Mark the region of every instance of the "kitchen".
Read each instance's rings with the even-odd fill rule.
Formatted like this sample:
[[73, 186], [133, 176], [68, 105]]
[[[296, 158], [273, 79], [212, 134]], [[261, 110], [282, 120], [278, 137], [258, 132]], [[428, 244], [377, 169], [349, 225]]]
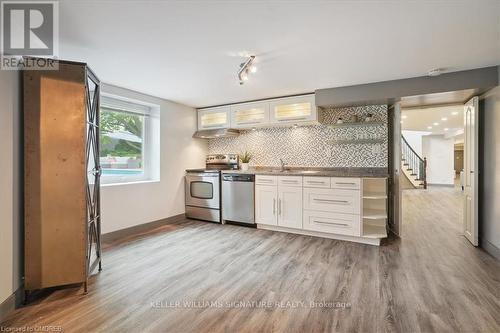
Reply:
[[[0, 51], [0, 281], [0, 331], [153, 332], [500, 332], [500, 266], [499, 181], [500, 72], [498, 30], [500, 2], [487, 0], [452, 2], [232, 1], [5, 1], [1, 2], [2, 37]], [[443, 145], [430, 147], [430, 142], [449, 143], [451, 135], [463, 135], [463, 192], [436, 181], [433, 170], [448, 171], [437, 157]], [[414, 118], [443, 137], [420, 140], [420, 151], [404, 135]], [[31, 46], [42, 42], [50, 48], [32, 53]], [[451, 121], [464, 122], [461, 134]], [[439, 115], [435, 110], [440, 106], [448, 109]]]
[[[346, 240], [375, 245], [379, 245], [381, 240], [387, 237], [388, 131], [388, 120], [387, 107], [383, 105], [323, 109], [316, 108], [314, 94], [228, 105], [220, 107], [198, 109], [198, 131], [193, 136], [208, 139], [207, 170], [187, 170], [186, 183], [186, 217], [222, 223], [240, 223], [264, 229]], [[239, 155], [244, 151], [251, 164], [249, 169], [247, 160], [239, 162]]]

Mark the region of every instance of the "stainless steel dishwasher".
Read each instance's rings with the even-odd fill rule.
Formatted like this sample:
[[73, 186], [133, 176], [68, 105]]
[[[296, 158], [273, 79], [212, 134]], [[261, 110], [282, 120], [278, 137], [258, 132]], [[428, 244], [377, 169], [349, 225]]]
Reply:
[[255, 225], [254, 206], [254, 190], [255, 176], [250, 174], [222, 174], [222, 217], [224, 221], [235, 222]]

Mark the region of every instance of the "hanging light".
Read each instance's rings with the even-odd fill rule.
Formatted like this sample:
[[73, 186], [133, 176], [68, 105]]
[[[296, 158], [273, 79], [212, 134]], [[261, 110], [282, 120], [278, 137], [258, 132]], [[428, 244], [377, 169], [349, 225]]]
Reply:
[[243, 83], [248, 80], [248, 74], [250, 73], [254, 73], [257, 71], [257, 67], [253, 64], [255, 57], [256, 56], [252, 55], [244, 62], [240, 64], [240, 67], [237, 73], [240, 85], [241, 85], [245, 84]]

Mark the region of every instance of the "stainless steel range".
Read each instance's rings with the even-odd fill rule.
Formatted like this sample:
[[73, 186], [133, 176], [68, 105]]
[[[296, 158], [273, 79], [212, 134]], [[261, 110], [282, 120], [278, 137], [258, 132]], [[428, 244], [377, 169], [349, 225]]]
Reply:
[[215, 155], [207, 155], [206, 160], [206, 169], [188, 169], [185, 178], [185, 189], [186, 217], [191, 218], [221, 223], [221, 175], [220, 170], [233, 170], [238, 169], [238, 155], [234, 154], [219, 154]]

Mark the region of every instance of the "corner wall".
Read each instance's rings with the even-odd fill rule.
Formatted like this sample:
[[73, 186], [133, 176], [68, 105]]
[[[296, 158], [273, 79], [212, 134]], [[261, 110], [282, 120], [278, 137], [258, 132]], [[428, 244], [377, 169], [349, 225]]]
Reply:
[[0, 163], [0, 280], [0, 304], [6, 301], [22, 284], [23, 264], [23, 239], [22, 186], [22, 163], [21, 98], [20, 81], [21, 73], [17, 71], [8, 71], [0, 70], [0, 150], [1, 154]]
[[482, 174], [480, 174], [480, 200], [482, 204], [480, 208], [480, 242], [482, 247], [500, 260], [500, 208], [499, 204], [500, 200], [500, 130], [500, 85], [481, 96], [480, 102], [480, 111], [482, 120], [480, 124], [483, 128], [480, 132], [482, 133], [480, 144], [481, 151], [479, 159], [482, 164]]
[[115, 185], [105, 185], [101, 187], [102, 233], [106, 233], [174, 216], [185, 212], [184, 201], [184, 181], [185, 169], [192, 168], [201, 168], [205, 166], [205, 156], [207, 152], [207, 144], [205, 140], [191, 138], [197, 127], [196, 109], [186, 106], [114, 86], [103, 84], [102, 92], [155, 104], [160, 106], [160, 181], [134, 183]]

